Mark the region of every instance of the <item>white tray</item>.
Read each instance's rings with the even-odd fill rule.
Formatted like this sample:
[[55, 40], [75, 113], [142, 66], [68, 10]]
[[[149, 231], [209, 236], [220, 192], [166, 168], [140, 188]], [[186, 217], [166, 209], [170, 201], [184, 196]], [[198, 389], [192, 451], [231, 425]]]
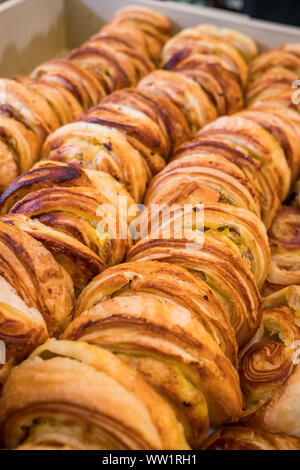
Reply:
[[253, 20], [242, 14], [223, 12], [218, 10], [172, 2], [158, 2], [154, 0], [134, 0], [130, 1], [118, 0], [10, 0], [0, 5], [0, 77], [6, 77], [16, 74], [27, 74], [37, 65], [47, 59], [63, 55], [69, 50], [79, 45], [94, 33], [98, 31], [102, 25], [110, 19], [117, 9], [132, 4], [149, 6], [154, 8], [168, 16], [173, 22], [176, 29], [190, 26], [200, 23], [212, 23], [222, 26], [237, 28], [255, 38], [262, 50], [287, 42], [300, 42], [300, 28], [291, 27], [263, 21]]

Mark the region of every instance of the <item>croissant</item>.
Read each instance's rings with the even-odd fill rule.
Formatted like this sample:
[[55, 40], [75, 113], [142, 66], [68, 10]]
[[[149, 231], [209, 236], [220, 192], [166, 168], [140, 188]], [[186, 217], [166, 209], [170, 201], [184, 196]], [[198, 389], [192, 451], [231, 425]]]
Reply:
[[66, 59], [58, 59], [56, 60], [51, 60], [40, 65], [32, 72], [31, 77], [48, 83], [54, 83], [68, 90], [77, 100], [84, 110], [85, 110], [97, 104], [106, 94], [104, 89], [100, 82], [87, 70]]
[[[239, 417], [241, 404], [240, 390], [235, 369], [218, 344], [223, 347], [233, 360], [236, 346], [233, 333], [220, 304], [203, 282], [199, 282], [183, 269], [160, 263], [129, 263], [104, 272], [82, 294], [77, 311], [79, 314], [86, 308], [92, 307], [77, 317], [62, 335], [64, 339], [85, 341], [111, 350], [141, 374], [173, 407], [185, 430], [187, 442], [195, 448], [206, 438], [210, 422], [216, 424], [231, 421]], [[225, 330], [231, 343], [226, 345]]]
[[257, 78], [249, 82], [247, 89], [247, 104], [252, 106], [258, 101], [266, 96], [270, 97], [284, 91], [291, 89], [291, 85], [294, 81], [298, 79], [299, 75], [297, 72], [283, 67], [272, 67], [263, 73], [261, 77], [259, 74]]
[[298, 356], [299, 326], [300, 286], [292, 286], [270, 296], [265, 299], [264, 304], [263, 320], [258, 331], [241, 354], [240, 371], [240, 378], [245, 401], [242, 424], [252, 426], [270, 432], [283, 432], [296, 437], [300, 437], [298, 402], [299, 376]]
[[263, 286], [269, 270], [270, 252], [266, 231], [264, 226], [258, 217], [250, 211], [221, 203], [206, 203], [201, 207], [199, 204], [194, 206], [190, 204], [183, 208], [179, 206], [169, 208], [164, 212], [165, 206], [150, 206], [148, 211], [143, 212], [139, 219], [141, 243], [147, 237], [153, 240], [159, 239], [162, 232], [170, 231], [180, 231], [184, 235], [186, 230], [198, 231], [202, 233], [215, 235], [223, 240], [224, 245], [231, 245], [235, 250], [247, 263], [254, 276], [259, 287]]
[[193, 52], [193, 54], [188, 56], [177, 64], [175, 55], [174, 63], [170, 62], [164, 67], [170, 70], [175, 71], [186, 76], [199, 84], [207, 94], [212, 102], [215, 106], [219, 116], [232, 114], [238, 111], [243, 107], [244, 101], [243, 90], [238, 78], [224, 67], [221, 59], [217, 56], [198, 53]]
[[189, 156], [196, 156], [200, 153], [205, 154], [209, 157], [214, 154], [217, 154], [238, 166], [243, 172], [249, 184], [251, 185], [252, 191], [259, 200], [261, 212], [261, 218], [268, 229], [280, 207], [280, 201], [274, 187], [270, 184], [268, 172], [267, 168], [263, 168], [260, 163], [247, 148], [240, 146], [228, 139], [222, 133], [221, 137], [210, 135], [206, 137], [197, 136], [193, 141], [188, 142], [177, 149], [173, 157], [174, 160]]
[[[270, 106], [274, 109], [276, 107], [282, 109], [282, 107], [290, 109], [294, 111], [300, 112], [300, 103], [297, 104], [297, 100], [293, 100], [293, 96], [295, 93], [295, 89], [286, 88], [278, 90], [264, 93], [259, 96], [252, 105], [252, 107]], [[292, 115], [295, 116], [295, 114]]]
[[77, 163], [85, 168], [98, 170], [109, 173], [119, 182], [123, 184], [136, 202], [140, 202], [145, 192], [147, 184], [151, 178], [150, 170], [146, 166], [145, 161], [140, 153], [130, 145], [125, 135], [119, 131], [108, 126], [82, 122], [75, 122], [59, 129], [48, 138], [44, 145], [42, 153], [42, 158], [58, 161]]
[[184, 29], [168, 41], [163, 48], [162, 59], [165, 67], [170, 69], [170, 64], [176, 64], [190, 56], [196, 53], [213, 56], [217, 56], [221, 59], [222, 67], [230, 72], [237, 77], [243, 87], [247, 84], [248, 72], [248, 68], [246, 62], [236, 48], [226, 41], [201, 30], [201, 26], [197, 26]]
[[269, 106], [263, 106], [261, 107], [255, 106], [255, 108], [249, 109], [240, 113], [240, 116], [244, 117], [259, 124], [271, 134], [273, 135], [280, 144], [282, 148], [291, 171], [292, 179], [292, 183], [299, 177], [300, 169], [300, 140], [298, 136], [300, 129], [300, 117], [296, 111]]
[[261, 164], [263, 168], [267, 168], [270, 182], [276, 191], [281, 201], [285, 199], [289, 191], [291, 182], [291, 173], [284, 152], [274, 137], [259, 124], [240, 115], [223, 117], [210, 124], [200, 131], [199, 136], [207, 139], [211, 137], [228, 140], [246, 149], [246, 151], [250, 150], [252, 156]]
[[33, 132], [42, 143], [48, 135], [59, 127], [59, 122], [57, 117], [45, 98], [33, 90], [14, 80], [8, 79], [0, 79], [0, 86], [3, 88], [5, 97], [5, 102], [0, 104], [0, 115], [4, 115], [23, 123], [28, 130]]
[[34, 80], [28, 77], [17, 76], [13, 79], [24, 84], [28, 88], [33, 90], [46, 99], [49, 105], [55, 113], [59, 122], [59, 126], [62, 126], [71, 122], [78, 118], [83, 113], [83, 109], [76, 98], [66, 89], [54, 83], [51, 83]]
[[127, 260], [147, 262], [154, 260], [174, 264], [185, 268], [193, 274], [196, 278], [204, 281], [219, 299], [225, 308], [230, 322], [235, 331], [236, 337], [239, 345], [245, 344], [253, 335], [260, 323], [261, 317], [261, 300], [255, 280], [247, 264], [236, 251], [235, 247], [230, 243], [226, 242], [222, 236], [206, 232], [204, 238], [198, 232], [185, 230], [184, 236], [179, 232], [162, 232], [159, 239], [147, 238], [138, 242], [130, 251]]
[[285, 434], [276, 433], [276, 434], [265, 432], [259, 429], [234, 426], [230, 426], [226, 427], [222, 427], [210, 436], [204, 445], [203, 450], [253, 450], [257, 451], [258, 450], [300, 450], [300, 440]]
[[55, 187], [41, 189], [28, 194], [15, 204], [10, 211], [10, 214], [21, 214], [37, 220], [46, 225], [73, 237], [88, 247], [107, 265], [113, 265], [122, 262], [130, 243], [126, 220], [104, 195], [90, 187]]
[[61, 333], [71, 319], [74, 302], [74, 294], [72, 281], [64, 270], [55, 260], [49, 251], [23, 231], [9, 224], [5, 219], [0, 219], [0, 282], [1, 286], [0, 317], [0, 339], [6, 344], [6, 365], [0, 372], [1, 376], [11, 364], [21, 360], [37, 346], [41, 344], [51, 335], [57, 335]]
[[300, 239], [299, 230], [300, 210], [296, 208], [284, 206], [275, 218], [269, 233], [269, 241], [271, 249], [271, 266], [264, 289], [266, 294], [279, 290], [286, 286], [294, 284], [300, 284]]
[[233, 163], [229, 162], [226, 158], [214, 153], [207, 154], [199, 152], [192, 155], [184, 156], [168, 165], [151, 183], [148, 189], [145, 201], [147, 205], [152, 204], [182, 204], [196, 204], [202, 202], [220, 202], [251, 210], [259, 217], [261, 210], [260, 208], [259, 199], [254, 187], [249, 183], [242, 171]]
[[159, 173], [165, 167], [165, 160], [169, 154], [169, 148], [165, 136], [156, 122], [145, 114], [126, 106], [112, 103], [101, 104], [94, 108], [87, 113], [80, 117], [80, 121], [101, 125], [117, 129], [125, 135], [129, 144], [141, 154], [152, 175]]
[[258, 99], [265, 96], [270, 96], [277, 93], [278, 91], [291, 89], [292, 83], [300, 77], [299, 44], [287, 44], [274, 48], [258, 57], [249, 64], [249, 81], [247, 95], [248, 103], [252, 104]]
[[142, 31], [146, 41], [147, 49], [149, 52], [150, 56], [155, 63], [158, 63], [160, 59], [161, 49], [164, 44], [169, 38], [171, 31], [171, 23], [165, 16], [151, 9], [143, 7], [129, 6], [118, 11], [109, 23], [112, 25], [116, 25], [120, 26], [127, 25], [134, 26]]
[[203, 326], [235, 366], [236, 364], [236, 342], [225, 311], [222, 304], [203, 281], [197, 278], [181, 267], [170, 264], [154, 262], [131, 262], [111, 268], [93, 279], [81, 294], [78, 300], [74, 316], [78, 317], [98, 304], [120, 293], [136, 294], [146, 292], [172, 299], [179, 304], [190, 310], [193, 316], [200, 321]]
[[249, 80], [250, 82], [254, 79], [262, 75], [269, 70], [275, 68], [282, 68], [290, 70], [297, 72], [299, 77], [300, 69], [299, 48], [299, 44], [286, 44], [281, 46], [274, 48], [265, 53], [260, 55], [251, 62], [249, 66]]
[[39, 138], [30, 130], [26, 128], [23, 124], [10, 117], [0, 114], [0, 169], [0, 193], [16, 178], [21, 174], [29, 170], [31, 167], [38, 159], [41, 146]]
[[138, 87], [140, 90], [147, 91], [159, 97], [167, 98], [173, 102], [184, 114], [189, 124], [191, 135], [193, 135], [203, 126], [217, 118], [217, 114], [216, 109], [209, 97], [199, 84], [193, 80], [182, 74], [164, 70], [158, 70], [146, 76], [139, 84]]
[[162, 450], [178, 449], [185, 450], [189, 449], [182, 427], [171, 407], [142, 378], [139, 374], [109, 351], [81, 342], [59, 341], [52, 339], [39, 348], [24, 362], [13, 370], [4, 387], [0, 407], [1, 439], [3, 446], [8, 449], [31, 449], [114, 450], [143, 450], [147, 449]]

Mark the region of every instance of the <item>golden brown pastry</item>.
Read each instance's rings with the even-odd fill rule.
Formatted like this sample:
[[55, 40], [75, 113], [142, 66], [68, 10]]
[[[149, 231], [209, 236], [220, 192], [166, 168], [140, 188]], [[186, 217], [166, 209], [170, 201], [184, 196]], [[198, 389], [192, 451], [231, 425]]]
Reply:
[[186, 230], [183, 236], [181, 232], [169, 232], [161, 233], [159, 238], [153, 239], [149, 237], [138, 242], [134, 248], [129, 252], [128, 259], [132, 261], [159, 261], [184, 267], [196, 277], [204, 281], [219, 299], [226, 310], [230, 322], [235, 331], [238, 344], [242, 345], [251, 338], [260, 324], [261, 316], [261, 300], [255, 280], [246, 262], [237, 251], [234, 244], [224, 238], [221, 234], [206, 232], [204, 237], [197, 231]]
[[294, 183], [299, 176], [300, 170], [300, 139], [299, 135], [300, 131], [300, 115], [295, 111], [280, 108], [276, 106], [262, 106], [260, 107], [256, 106], [254, 107], [242, 112], [239, 115], [257, 123], [273, 135], [282, 148], [291, 171], [292, 179]]
[[110, 174], [119, 182], [123, 184], [136, 202], [140, 202], [145, 192], [147, 183], [151, 177], [150, 171], [146, 166], [145, 161], [140, 153], [130, 145], [125, 135], [119, 131], [108, 126], [83, 122], [75, 122], [59, 129], [46, 140], [42, 153], [42, 158], [58, 161], [75, 163], [83, 168], [99, 170]]
[[[112, 85], [111, 91], [128, 86], [135, 86], [141, 78], [156, 69], [148, 54], [144, 55], [135, 49], [128, 42], [118, 38], [110, 36], [104, 36], [100, 33], [99, 35], [95, 36], [90, 39], [78, 49], [73, 51], [69, 56], [69, 60], [74, 61], [79, 65], [87, 69], [96, 76], [99, 81], [103, 84], [103, 74], [106, 69], [108, 72], [108, 76]], [[104, 81], [107, 85], [108, 80]]]
[[0, 103], [0, 115], [4, 115], [12, 118], [24, 124], [27, 129], [33, 132], [41, 142], [52, 132], [56, 130], [59, 126], [59, 122], [57, 116], [49, 105], [46, 99], [35, 91], [27, 87], [23, 84], [11, 79], [1, 79], [0, 82], [1, 87], [3, 87], [5, 95], [5, 103]]
[[299, 347], [300, 333], [299, 326], [300, 304], [300, 286], [293, 286], [278, 292], [265, 299], [264, 304], [263, 320], [258, 331], [241, 354], [240, 371], [240, 377], [245, 401], [242, 424], [252, 426], [270, 432], [283, 432], [296, 437], [300, 437], [298, 397], [299, 393]]
[[164, 70], [158, 70], [146, 76], [139, 84], [138, 88], [142, 90], [158, 96], [159, 97], [167, 98], [173, 102], [185, 115], [190, 127], [191, 136], [193, 135], [201, 128], [210, 122], [217, 118], [217, 114], [216, 109], [206, 93], [199, 84], [195, 81], [182, 74]]
[[246, 85], [248, 76], [248, 68], [246, 62], [236, 48], [228, 42], [220, 37], [215, 37], [211, 34], [201, 30], [201, 26], [197, 26], [184, 29], [167, 42], [163, 49], [162, 55], [164, 66], [167, 68], [179, 63], [186, 58], [195, 54], [214, 56], [219, 58], [223, 68], [235, 75], [243, 87]]
[[224, 67], [221, 59], [217, 56], [198, 53], [193, 53], [177, 64], [175, 56], [175, 63], [169, 62], [165, 68], [180, 73], [197, 82], [207, 94], [212, 102], [215, 106], [219, 116], [232, 114], [238, 111], [242, 108], [244, 103], [243, 90], [238, 78]]
[[29, 170], [36, 161], [38, 160], [41, 147], [40, 139], [35, 134], [35, 133], [28, 129], [20, 122], [12, 118], [5, 115], [0, 115], [0, 193], [16, 178], [21, 174]]
[[143, 380], [139, 374], [114, 355], [103, 349], [81, 342], [59, 341], [51, 339], [39, 348], [22, 364], [13, 370], [4, 388], [0, 406], [1, 439], [2, 445], [8, 449], [25, 448], [29, 449], [46, 448], [81, 450], [185, 450], [189, 449], [182, 427], [171, 407]]
[[82, 243], [97, 254], [103, 263], [109, 266], [122, 262], [131, 243], [126, 218], [120, 214], [118, 209], [111, 204], [104, 194], [90, 187], [79, 186], [81, 187], [53, 187], [40, 189], [26, 195], [11, 208], [10, 214], [21, 214], [33, 219], [37, 219], [42, 223], [54, 229], [69, 235]]
[[299, 78], [299, 73], [295, 71], [282, 67], [275, 67], [270, 68], [263, 72], [261, 76], [258, 73], [258, 77], [251, 80], [251, 76], [247, 89], [247, 104], [252, 106], [258, 101], [266, 96], [272, 96], [278, 93], [284, 92], [291, 89], [292, 83]]
[[66, 59], [59, 59], [55, 60], [52, 60], [40, 65], [32, 72], [31, 77], [49, 83], [53, 83], [65, 88], [72, 93], [84, 110], [96, 105], [106, 94], [104, 89], [100, 82], [87, 70]]
[[207, 154], [200, 151], [198, 153], [194, 152], [193, 155], [183, 156], [168, 165], [157, 177], [152, 180], [147, 193], [145, 201], [147, 205], [152, 204], [178, 204], [182, 205], [187, 204], [196, 204], [204, 202], [220, 202], [251, 210], [259, 217], [261, 210], [258, 196], [255, 189], [245, 177], [242, 171], [235, 164], [230, 162], [224, 157], [214, 153]]
[[[237, 420], [240, 413], [241, 399], [236, 370], [217, 344], [220, 340], [217, 323], [227, 330], [234, 346], [234, 337], [225, 316], [217, 306], [216, 300], [205, 284], [200, 282], [197, 288], [197, 281], [183, 269], [159, 263], [131, 263], [109, 270], [99, 277], [82, 293], [83, 299], [80, 303], [80, 309], [88, 305], [96, 305], [77, 317], [63, 335], [64, 339], [85, 341], [111, 350], [141, 374], [173, 407], [185, 430], [186, 439], [194, 449], [206, 438], [210, 422], [216, 424]], [[217, 316], [210, 318], [215, 307]], [[202, 295], [206, 291], [207, 302]], [[227, 348], [224, 342], [223, 338], [220, 343]], [[214, 338], [208, 331], [214, 332]]]
[[285, 434], [276, 433], [276, 434], [265, 432], [258, 429], [238, 426], [229, 426], [227, 427], [222, 427], [210, 436], [204, 445], [202, 450], [236, 450], [240, 451], [259, 450], [300, 450], [300, 439], [295, 438]]
[[73, 95], [73, 94], [66, 89], [54, 83], [40, 81], [34, 80], [28, 77], [17, 76], [13, 79], [23, 84], [33, 90], [46, 99], [49, 105], [55, 113], [59, 121], [60, 126], [67, 124], [75, 120], [83, 113], [83, 109], [78, 100]]
[[6, 355], [6, 364], [0, 371], [0, 382], [4, 381], [9, 373], [12, 365], [21, 360], [36, 347], [41, 344], [51, 335], [57, 335], [61, 333], [71, 319], [74, 301], [74, 294], [72, 281], [61, 265], [57, 263], [49, 251], [25, 232], [13, 226], [6, 220], [1, 217], [0, 224], [0, 323], [0, 340], [5, 343]]
[[209, 35], [213, 38], [219, 39], [226, 42], [235, 48], [242, 56], [247, 63], [254, 59], [258, 54], [257, 46], [255, 42], [251, 37], [246, 35], [239, 31], [231, 29], [218, 27], [219, 26], [208, 24], [201, 24], [195, 27], [195, 31]]
[[166, 17], [155, 11], [145, 7], [129, 6], [118, 11], [109, 23], [112, 25], [124, 26], [122, 25], [134, 26], [142, 31], [146, 41], [147, 48], [151, 57], [155, 63], [158, 63], [160, 59], [161, 49], [164, 44], [169, 38], [171, 31], [171, 23]]
[[185, 236], [185, 230], [199, 231], [200, 235], [204, 233], [219, 236], [223, 241], [224, 245], [231, 244], [237, 253], [245, 260], [256, 279], [258, 286], [261, 288], [264, 283], [269, 269], [270, 253], [266, 230], [260, 219], [250, 211], [221, 203], [205, 203], [202, 205], [195, 205], [189, 204], [185, 208], [175, 204], [175, 207], [162, 206], [150, 206], [147, 211], [144, 211], [139, 219], [140, 233], [141, 242], [146, 238], [153, 240], [160, 239], [160, 235], [164, 232], [180, 231]]
[[95, 278], [84, 290], [79, 297], [74, 314], [75, 318], [106, 300], [122, 293], [134, 294], [146, 292], [155, 294], [164, 298], [170, 298], [176, 303], [190, 310], [192, 314], [203, 326], [235, 366], [236, 364], [236, 343], [233, 332], [229, 324], [226, 313], [220, 301], [213, 294], [210, 289], [204, 282], [190, 274], [187, 270], [172, 264], [153, 262], [131, 262], [111, 268]]
[[174, 105], [172, 101], [166, 98], [161, 98], [157, 96], [138, 89], [128, 88], [111, 94], [100, 103], [103, 104], [113, 104], [128, 107], [134, 111], [139, 111], [146, 115], [155, 122], [156, 122], [164, 136], [167, 147], [167, 153], [166, 157], [169, 157], [173, 150], [175, 148], [184, 142], [189, 134], [189, 127], [185, 116], [178, 107]]
[[269, 294], [286, 286], [294, 284], [300, 285], [300, 233], [299, 229], [300, 225], [300, 210], [292, 207], [284, 206], [280, 212], [276, 216], [269, 232], [269, 241], [271, 249], [271, 264], [264, 290], [265, 294]]
[[269, 228], [275, 216], [277, 211], [280, 207], [280, 200], [275, 190], [274, 185], [270, 184], [267, 166], [264, 169], [261, 164], [246, 147], [242, 147], [229, 139], [223, 133], [220, 137], [212, 135], [203, 136], [199, 136], [194, 140], [183, 145], [178, 149], [173, 158], [174, 160], [184, 158], [184, 157], [197, 155], [201, 152], [209, 157], [213, 154], [217, 154], [238, 166], [243, 172], [254, 193], [259, 200], [261, 211], [261, 216], [263, 221], [267, 228]]
[[235, 143], [251, 152], [251, 155], [261, 164], [263, 168], [267, 168], [270, 182], [273, 186], [281, 200], [284, 200], [289, 192], [291, 180], [291, 172], [289, 168], [283, 151], [279, 144], [274, 137], [259, 124], [240, 115], [223, 117], [210, 124], [200, 131], [199, 136], [207, 138], [216, 137]]
[[169, 154], [169, 149], [165, 136], [156, 122], [140, 111], [117, 103], [112, 103], [102, 104], [102, 103], [81, 116], [80, 121], [87, 123], [97, 124], [101, 126], [109, 127], [117, 130], [124, 134], [128, 142], [135, 150], [139, 152], [145, 161], [145, 165], [153, 176], [160, 172], [165, 167], [165, 160]]

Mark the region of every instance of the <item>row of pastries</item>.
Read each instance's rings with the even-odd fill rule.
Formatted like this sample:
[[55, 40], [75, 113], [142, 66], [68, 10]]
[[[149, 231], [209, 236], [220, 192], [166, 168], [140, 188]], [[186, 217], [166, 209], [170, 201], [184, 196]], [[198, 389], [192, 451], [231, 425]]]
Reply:
[[11, 79], [0, 79], [0, 163], [0, 189], [2, 193], [14, 179], [27, 171], [39, 160], [43, 143], [50, 134], [60, 127], [74, 121], [83, 113], [114, 91], [122, 88], [135, 86], [141, 78], [155, 69], [159, 61], [162, 47], [170, 36], [171, 24], [163, 15], [148, 9], [130, 7], [119, 11], [106, 26], [77, 49], [71, 52], [67, 58], [50, 60], [40, 65], [31, 73], [30, 77], [16, 76]]
[[[38, 68], [34, 75], [41, 87], [69, 83], [69, 62], [86, 70], [106, 89], [100, 102], [87, 99], [79, 118], [44, 136], [40, 162], [12, 182], [0, 197], [0, 281], [2, 285], [0, 307], [0, 339], [7, 344], [7, 363], [0, 371], [3, 389], [0, 404], [1, 446], [11, 449], [300, 449], [300, 417], [297, 410], [298, 369], [293, 348], [299, 337], [300, 286], [293, 259], [297, 250], [285, 212], [291, 214], [297, 208], [281, 208], [299, 174], [298, 108], [289, 108], [287, 99], [265, 104], [250, 103], [253, 78], [262, 80], [255, 64], [261, 60], [253, 40], [241, 33], [208, 25], [185, 29], [167, 42], [171, 27], [167, 19], [147, 10], [134, 8], [120, 12], [102, 32], [70, 56], [70, 61], [53, 61]], [[129, 32], [138, 25], [145, 41], [137, 40], [132, 58], [137, 76], [126, 84], [111, 67], [106, 74], [107, 47], [117, 47], [114, 59], [123, 60], [120, 43], [138, 38]], [[161, 68], [148, 74], [136, 55], [144, 43], [151, 54], [147, 59]], [[281, 69], [286, 49], [295, 58], [299, 49], [286, 46], [271, 67]], [[290, 280], [282, 283], [274, 273], [275, 267]], [[174, 208], [162, 220], [161, 205]], [[140, 216], [138, 204], [143, 201], [148, 208]], [[247, 93], [251, 107], [241, 112]], [[206, 441], [211, 426], [221, 428]], [[139, 235], [133, 237], [131, 221]], [[284, 113], [292, 113], [291, 125]], [[129, 75], [128, 52], [125, 70]], [[297, 231], [297, 213], [293, 219]], [[31, 79], [25, 86], [33, 87]]]

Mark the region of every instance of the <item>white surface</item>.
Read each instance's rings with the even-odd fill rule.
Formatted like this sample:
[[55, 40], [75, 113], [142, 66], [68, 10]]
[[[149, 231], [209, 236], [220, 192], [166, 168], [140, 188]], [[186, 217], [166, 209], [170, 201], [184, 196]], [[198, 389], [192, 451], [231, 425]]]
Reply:
[[117, 9], [131, 4], [142, 5], [154, 8], [163, 13], [173, 21], [175, 29], [186, 27], [205, 22], [238, 29], [247, 34], [251, 35], [258, 43], [261, 50], [287, 42], [300, 42], [300, 29], [251, 19], [241, 14], [225, 12], [218, 10], [174, 2], [158, 2], [154, 0], [25, 0], [11, 0], [0, 5], [0, 76], [6, 76], [30, 72], [34, 66], [49, 58], [61, 55], [63, 51], [77, 46], [100, 29], [101, 25], [109, 20]]

